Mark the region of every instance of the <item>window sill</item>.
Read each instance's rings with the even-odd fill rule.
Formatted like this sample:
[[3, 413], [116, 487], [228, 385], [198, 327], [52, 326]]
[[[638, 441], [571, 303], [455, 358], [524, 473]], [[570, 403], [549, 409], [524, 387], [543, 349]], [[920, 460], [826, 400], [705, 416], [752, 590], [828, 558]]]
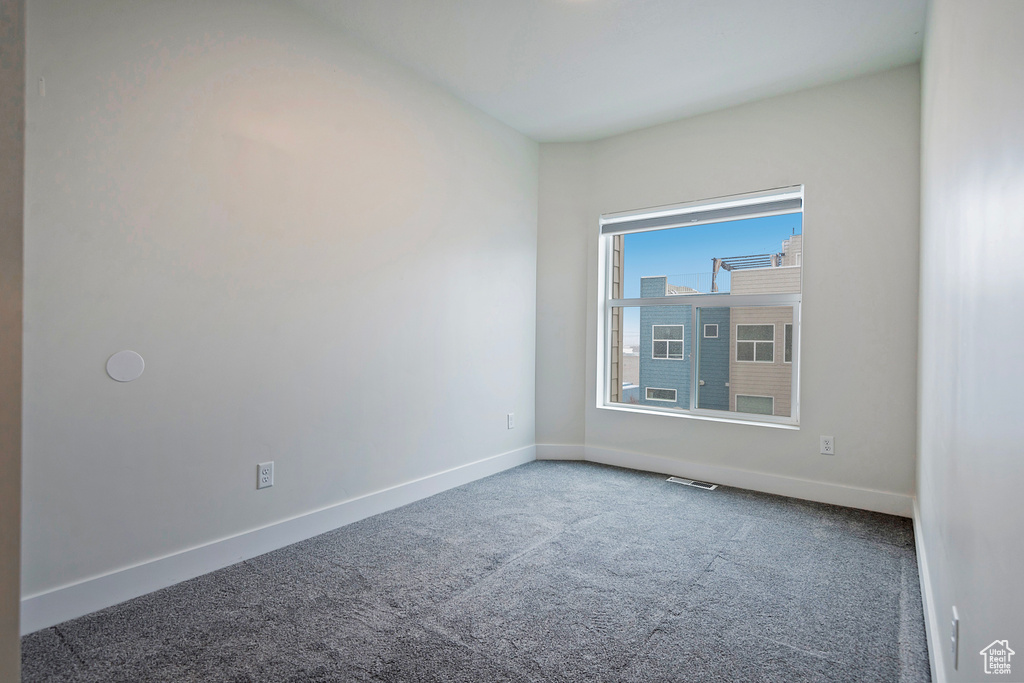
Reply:
[[598, 409], [639, 414], [656, 415], [688, 419], [755, 426], [797, 431], [800, 429], [798, 422], [771, 422], [753, 419], [746, 419], [731, 417], [724, 417], [692, 412], [659, 410], [655, 408], [636, 408], [623, 405], [612, 405], [606, 404], [597, 406]]

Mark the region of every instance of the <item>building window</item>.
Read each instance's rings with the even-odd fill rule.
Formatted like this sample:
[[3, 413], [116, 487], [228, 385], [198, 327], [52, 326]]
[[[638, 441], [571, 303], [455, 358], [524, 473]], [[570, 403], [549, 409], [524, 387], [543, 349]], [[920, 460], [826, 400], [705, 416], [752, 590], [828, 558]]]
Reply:
[[[803, 187], [787, 188], [600, 216], [599, 289], [603, 294], [598, 313], [597, 407], [690, 417], [793, 426], [799, 425], [799, 330], [802, 293]], [[781, 359], [776, 355], [779, 344], [783, 346]]]
[[741, 362], [753, 362], [770, 363], [774, 362], [774, 325], [766, 324], [762, 325], [736, 325], [736, 361]]
[[684, 346], [682, 325], [653, 325], [652, 330], [652, 359], [672, 359], [679, 360], [683, 359], [683, 352]]
[[774, 397], [768, 396], [736, 395], [736, 412], [766, 415], [774, 415]]
[[674, 389], [658, 388], [648, 387], [646, 389], [645, 396], [647, 400], [658, 401], [673, 402], [677, 402], [677, 391]]

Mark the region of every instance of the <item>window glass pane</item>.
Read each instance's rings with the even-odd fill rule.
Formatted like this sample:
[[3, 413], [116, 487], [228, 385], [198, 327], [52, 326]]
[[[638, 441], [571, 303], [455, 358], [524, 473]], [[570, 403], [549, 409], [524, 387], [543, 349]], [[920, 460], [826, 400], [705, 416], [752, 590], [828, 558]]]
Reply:
[[[640, 339], [639, 328], [639, 308], [611, 308], [610, 337], [608, 341], [609, 359], [607, 366], [610, 402], [636, 405], [641, 403], [641, 394], [639, 384]], [[650, 348], [644, 353], [650, 356]]]
[[[790, 297], [765, 298], [760, 306], [728, 307], [729, 293], [751, 297], [747, 301], [758, 304], [761, 295], [792, 294], [801, 292], [800, 259], [802, 248], [801, 214], [778, 216], [606, 236], [609, 299], [671, 298], [673, 305], [651, 305], [610, 308], [611, 338], [606, 342], [607, 394], [611, 403], [645, 405], [660, 411], [700, 409], [736, 412], [736, 396], [774, 396], [770, 414], [790, 417], [793, 366], [782, 362], [791, 355], [793, 331], [784, 328], [794, 320]], [[696, 295], [714, 297], [700, 299], [700, 309], [686, 300]], [[714, 308], [705, 306], [721, 294], [721, 304]], [[750, 405], [764, 411], [763, 402]]]
[[773, 415], [773, 397], [767, 397], [743, 395], [736, 395], [736, 408], [737, 412]]
[[766, 401], [756, 400], [748, 404], [743, 412], [788, 417], [792, 415], [792, 389], [793, 365], [774, 361], [776, 343], [772, 340], [735, 340], [736, 329], [773, 327], [781, 332], [793, 319], [793, 306], [724, 307], [697, 307], [697, 320], [700, 325], [718, 324], [719, 338], [698, 337], [697, 360], [697, 408], [727, 412], [740, 410], [737, 406], [737, 396], [773, 396], [771, 412], [762, 412]]
[[668, 326], [656, 325], [653, 329], [654, 340], [679, 340], [683, 339], [683, 326]]
[[774, 344], [771, 342], [757, 342], [755, 349], [755, 361], [760, 362], [772, 362], [774, 359]]
[[622, 294], [613, 298], [661, 297], [713, 293], [751, 294], [764, 293], [797, 293], [801, 291], [799, 259], [802, 249], [802, 214], [784, 215], [632, 233], [616, 237], [621, 241], [621, 264]]
[[793, 324], [785, 324], [785, 344], [784, 361], [788, 363], [792, 362]]
[[670, 401], [672, 402], [676, 401], [677, 393], [675, 389], [651, 388], [647, 388], [645, 393], [647, 400]]
[[772, 325], [737, 325], [737, 339], [742, 340], [772, 340], [774, 333]]
[[[692, 384], [691, 341], [683, 332], [691, 324], [692, 306], [611, 307], [611, 338], [608, 343], [609, 357], [607, 365], [609, 381], [609, 401], [613, 403], [656, 407], [660, 410], [689, 409]], [[648, 398], [648, 388], [674, 391], [670, 399], [667, 394], [650, 394], [659, 398]]]

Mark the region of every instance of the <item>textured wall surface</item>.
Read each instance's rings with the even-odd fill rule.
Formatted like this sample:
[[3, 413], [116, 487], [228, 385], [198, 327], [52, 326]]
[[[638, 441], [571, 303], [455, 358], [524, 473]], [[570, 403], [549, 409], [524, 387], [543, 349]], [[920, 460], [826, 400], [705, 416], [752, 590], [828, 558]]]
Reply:
[[[698, 387], [698, 408], [729, 411], [729, 392], [730, 340], [731, 336], [730, 311], [729, 307], [702, 307], [698, 313], [699, 326], [698, 333], [698, 379], [705, 383]], [[717, 337], [704, 337], [705, 324], [717, 324]]]
[[[793, 323], [793, 309], [789, 307], [738, 307], [731, 311], [731, 332], [735, 338], [730, 348], [730, 388], [730, 405], [737, 410], [736, 399], [737, 395], [772, 397], [774, 416], [792, 416], [792, 379], [793, 365], [784, 362], [785, 326]], [[772, 362], [739, 361], [737, 348], [739, 336], [736, 329], [740, 325], [772, 325]]]
[[[692, 357], [691, 348], [691, 306], [645, 306], [640, 309], [639, 383], [640, 387], [640, 403], [657, 407], [690, 408], [690, 370]], [[653, 358], [653, 329], [654, 325], [683, 325], [683, 359]], [[646, 399], [646, 387], [674, 389], [678, 392], [674, 403]], [[645, 284], [652, 279], [646, 279]], [[664, 292], [664, 286], [660, 289]]]

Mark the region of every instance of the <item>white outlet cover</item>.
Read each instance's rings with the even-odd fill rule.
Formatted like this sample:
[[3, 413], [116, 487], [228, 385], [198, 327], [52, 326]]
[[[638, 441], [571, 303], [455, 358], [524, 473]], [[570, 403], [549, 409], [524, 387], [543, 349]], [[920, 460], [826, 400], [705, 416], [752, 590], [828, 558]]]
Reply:
[[274, 461], [267, 462], [258, 464], [257, 471], [257, 489], [261, 489], [271, 487], [274, 485]]
[[106, 366], [107, 375], [116, 381], [121, 382], [129, 382], [133, 381], [142, 375], [145, 367], [145, 362], [141, 355], [131, 350], [123, 350], [112, 355], [108, 360]]

